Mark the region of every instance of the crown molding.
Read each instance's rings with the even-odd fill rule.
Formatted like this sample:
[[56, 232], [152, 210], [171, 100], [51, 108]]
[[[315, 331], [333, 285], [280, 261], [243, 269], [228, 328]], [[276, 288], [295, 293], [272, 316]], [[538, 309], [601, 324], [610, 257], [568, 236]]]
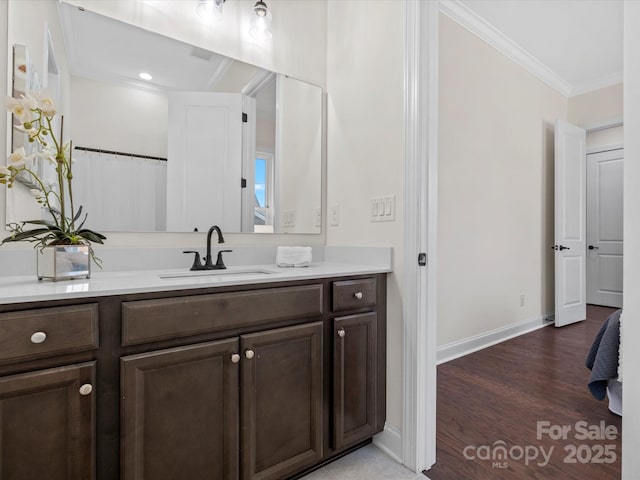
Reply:
[[565, 97], [573, 96], [574, 87], [555, 73], [535, 57], [514, 42], [470, 9], [459, 0], [440, 0], [440, 11], [493, 47]]

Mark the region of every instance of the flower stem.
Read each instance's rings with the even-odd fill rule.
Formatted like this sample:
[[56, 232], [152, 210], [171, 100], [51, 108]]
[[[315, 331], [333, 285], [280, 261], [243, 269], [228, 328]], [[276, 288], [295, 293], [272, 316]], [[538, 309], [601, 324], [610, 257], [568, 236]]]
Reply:
[[61, 226], [58, 220], [55, 215], [53, 215], [52, 211], [52, 207], [49, 200], [49, 194], [52, 193], [57, 196], [52, 190], [47, 191], [46, 187], [37, 175], [30, 169], [24, 166], [21, 170], [26, 172], [30, 174], [34, 180], [38, 183], [44, 195], [44, 199], [49, 212], [51, 212], [57, 227]]

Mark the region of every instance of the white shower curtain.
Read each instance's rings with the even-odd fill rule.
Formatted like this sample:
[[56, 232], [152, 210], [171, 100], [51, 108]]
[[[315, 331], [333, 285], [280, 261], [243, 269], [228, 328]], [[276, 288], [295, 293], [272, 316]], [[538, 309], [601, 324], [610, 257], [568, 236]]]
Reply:
[[99, 231], [166, 231], [166, 161], [148, 159], [116, 154], [78, 150], [74, 149], [72, 170], [74, 178], [74, 203], [76, 207], [83, 205], [83, 211], [89, 214], [85, 227]]

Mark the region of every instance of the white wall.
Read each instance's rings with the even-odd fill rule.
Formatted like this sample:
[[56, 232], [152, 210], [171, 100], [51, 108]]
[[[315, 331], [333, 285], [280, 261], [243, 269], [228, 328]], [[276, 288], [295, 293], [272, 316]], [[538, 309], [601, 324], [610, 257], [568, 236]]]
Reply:
[[[0, 69], [7, 72], [7, 95], [11, 95], [11, 68], [8, 64], [13, 62], [13, 44], [26, 45], [33, 67], [39, 78], [41, 87], [45, 86], [48, 67], [48, 55], [45, 55], [45, 44], [48, 43], [47, 28], [50, 33], [55, 57], [59, 70], [59, 89], [60, 96], [57, 100], [57, 111], [66, 116], [64, 138], [68, 140], [71, 123], [69, 112], [69, 89], [70, 79], [63, 39], [55, 2], [43, 2], [36, 0], [12, 0], [1, 3], [9, 9], [3, 17], [8, 19], [5, 36], [8, 40], [6, 61], [2, 62]], [[1, 224], [34, 218], [41, 218], [40, 209], [28, 189], [17, 181], [13, 188], [0, 195]], [[10, 145], [6, 145], [1, 151], [9, 153]], [[8, 206], [5, 218], [5, 199]], [[3, 107], [3, 118], [5, 110]]]
[[[316, 224], [316, 210], [321, 207], [321, 193], [320, 189], [322, 138], [322, 92], [319, 87], [282, 76], [277, 78], [278, 120], [275, 167], [277, 176], [276, 201], [276, 211], [279, 218], [279, 226], [287, 233], [318, 231]], [[287, 212], [296, 220], [292, 222], [284, 222]]]
[[[340, 226], [328, 226], [327, 243], [331, 245], [393, 246], [393, 273], [388, 277], [387, 340], [387, 425], [399, 432], [402, 428], [403, 352], [402, 292], [403, 260], [404, 123], [403, 98], [404, 84], [405, 20], [404, 2], [393, 0], [372, 0], [365, 3], [359, 0], [328, 0], [327, 82], [328, 102], [328, 199], [327, 206], [340, 206]], [[389, 194], [396, 194], [396, 222], [370, 223], [370, 198]]]
[[273, 0], [268, 3], [273, 19], [273, 39], [268, 41], [258, 41], [249, 36], [248, 31], [255, 0], [235, 0], [226, 2], [223, 8], [224, 20], [214, 25], [203, 22], [194, 13], [194, 2], [182, 0], [167, 0], [153, 2], [122, 0], [64, 0], [68, 3], [84, 7], [89, 10], [172, 37], [185, 42], [270, 70], [323, 86], [326, 80], [326, 2], [322, 0], [307, 1], [293, 0]]
[[151, 156], [167, 158], [168, 100], [166, 94], [120, 84], [100, 82], [77, 76], [71, 76], [71, 117], [75, 120], [72, 125], [71, 135], [74, 145]]
[[[248, 36], [249, 18], [254, 2], [250, 0], [235, 0], [225, 4], [225, 20], [214, 28], [200, 23], [195, 15], [192, 2], [178, 0], [168, 0], [160, 2], [135, 2], [127, 0], [75, 0], [68, 2], [137, 25], [250, 63], [322, 86], [326, 84], [326, 0], [303, 1], [293, 0], [274, 0], [268, 4], [273, 13], [273, 40], [258, 42]], [[204, 234], [165, 233], [120, 233], [110, 232], [108, 236], [108, 245], [112, 247], [129, 246], [167, 246], [204, 244]], [[319, 245], [325, 242], [325, 232], [318, 235], [275, 235], [231, 234], [225, 237], [228, 243], [242, 245], [252, 244]], [[0, 25], [0, 38], [3, 43], [2, 54], [5, 60], [0, 63], [0, 76], [4, 82], [8, 75], [6, 56], [8, 46], [4, 45], [9, 27], [4, 22], [7, 16], [3, 14]], [[35, 14], [56, 4], [56, 0], [29, 0], [38, 5], [30, 10]], [[0, 191], [0, 226], [5, 224], [5, 195], [2, 187]], [[31, 248], [27, 243], [1, 247], [7, 249], [18, 249]], [[7, 119], [0, 115], [0, 131], [6, 131]], [[0, 134], [0, 145], [6, 151], [6, 139]], [[8, 2], [0, 1], [3, 13]], [[15, 27], [19, 29], [26, 20]], [[8, 92], [6, 83], [3, 91]]]
[[[539, 319], [553, 310], [553, 255], [549, 247], [553, 241], [553, 131], [556, 118], [566, 118], [567, 100], [558, 93], [445, 15], [441, 15], [440, 32], [439, 165], [438, 246], [438, 346], [444, 345], [524, 321]], [[524, 294], [524, 307], [519, 304]]]
[[624, 297], [623, 332], [623, 402], [625, 406], [623, 419], [622, 480], [637, 480], [640, 470], [640, 457], [637, 452], [640, 445], [640, 367], [640, 349], [636, 347], [640, 336], [640, 297], [637, 293], [640, 289], [640, 217], [637, 212], [640, 201], [640, 138], [637, 133], [640, 129], [640, 91], [637, 87], [640, 83], [640, 31], [637, 27], [640, 23], [640, 2], [625, 1], [624, 8], [624, 122], [627, 134], [625, 138], [624, 211], [625, 246], [624, 257], [624, 287], [626, 293]]

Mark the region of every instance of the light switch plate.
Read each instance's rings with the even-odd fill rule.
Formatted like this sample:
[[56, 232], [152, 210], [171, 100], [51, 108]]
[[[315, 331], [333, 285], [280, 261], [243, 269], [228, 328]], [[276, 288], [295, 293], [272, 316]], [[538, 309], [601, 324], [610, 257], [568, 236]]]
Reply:
[[395, 195], [388, 195], [384, 196], [371, 198], [371, 222], [384, 222], [395, 221]]
[[340, 224], [340, 207], [337, 205], [335, 205], [330, 207], [329, 216], [329, 222], [330, 226], [339, 226]]

